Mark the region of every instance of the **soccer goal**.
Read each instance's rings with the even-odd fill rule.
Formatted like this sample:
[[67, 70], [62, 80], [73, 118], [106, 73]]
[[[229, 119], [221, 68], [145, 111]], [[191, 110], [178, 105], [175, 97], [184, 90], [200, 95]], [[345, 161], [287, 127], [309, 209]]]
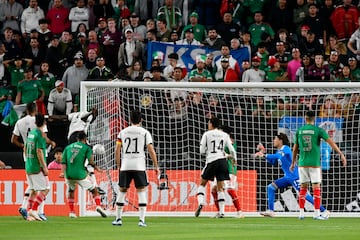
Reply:
[[[322, 204], [335, 215], [350, 216], [360, 212], [359, 154], [360, 148], [359, 124], [360, 104], [360, 83], [219, 83], [121, 82], [81, 82], [81, 110], [88, 110], [92, 107], [97, 107], [99, 114], [95, 122], [88, 128], [89, 144], [104, 144], [107, 157], [97, 157], [96, 162], [104, 171], [96, 174], [99, 186], [107, 192], [101, 200], [109, 213], [114, 213], [113, 200], [118, 188], [117, 184], [118, 176], [114, 160], [115, 141], [119, 131], [129, 125], [129, 113], [136, 108], [143, 113], [143, 126], [152, 133], [155, 147], [162, 173], [159, 177], [155, 176], [151, 162], [147, 160], [149, 184], [148, 193], [148, 206], [147, 211], [149, 215], [161, 215], [192, 216], [197, 206], [196, 192], [205, 159], [199, 153], [199, 143], [202, 135], [207, 129], [208, 119], [212, 116], [217, 116], [222, 119], [223, 123], [231, 128], [237, 145], [237, 178], [238, 182], [237, 191], [243, 212], [256, 215], [267, 208], [266, 186], [274, 180], [283, 176], [280, 166], [272, 166], [263, 159], [254, 158], [257, 144], [262, 143], [270, 154], [275, 152], [272, 142], [275, 135], [280, 132], [286, 133], [292, 143], [295, 130], [304, 124], [304, 113], [310, 109], [316, 111], [316, 124], [324, 128], [342, 149], [348, 160], [348, 167], [342, 167], [338, 154], [334, 153], [326, 143], [322, 143], [321, 157], [323, 174], [322, 197]], [[281, 215], [291, 215], [298, 211], [297, 194], [291, 187], [277, 192], [275, 206], [275, 210]], [[130, 189], [126, 199], [125, 211], [130, 214], [136, 212], [138, 207], [137, 198], [134, 189]], [[88, 195], [84, 194], [79, 203], [81, 207], [80, 215], [92, 215], [95, 209]], [[209, 185], [206, 194], [206, 204], [201, 215], [211, 215], [216, 213]], [[231, 216], [235, 211], [230, 197], [226, 196], [226, 213]], [[308, 202], [305, 209], [310, 212], [314, 209]]]

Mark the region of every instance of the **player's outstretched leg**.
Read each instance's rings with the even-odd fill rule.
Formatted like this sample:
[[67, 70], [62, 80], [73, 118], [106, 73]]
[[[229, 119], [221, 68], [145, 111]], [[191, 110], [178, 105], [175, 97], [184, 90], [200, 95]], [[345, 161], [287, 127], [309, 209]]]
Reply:
[[197, 197], [198, 203], [198, 207], [195, 212], [195, 217], [198, 217], [200, 214], [203, 207], [204, 198], [205, 192], [205, 187], [201, 185], [198, 188]]
[[275, 193], [277, 189], [273, 183], [272, 183], [267, 186], [267, 190], [268, 206], [268, 210], [265, 212], [261, 212], [260, 214], [265, 217], [274, 217], [274, 209]]

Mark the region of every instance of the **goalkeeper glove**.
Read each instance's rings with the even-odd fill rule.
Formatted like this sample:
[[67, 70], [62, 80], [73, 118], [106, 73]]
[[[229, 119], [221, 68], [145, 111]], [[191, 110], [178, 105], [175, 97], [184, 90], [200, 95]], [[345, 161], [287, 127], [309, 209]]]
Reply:
[[264, 153], [261, 151], [257, 152], [254, 154], [254, 157], [258, 158], [262, 158], [265, 157], [265, 153]]
[[263, 154], [266, 153], [266, 149], [262, 143], [259, 143], [257, 146], [256, 150], [263, 153]]

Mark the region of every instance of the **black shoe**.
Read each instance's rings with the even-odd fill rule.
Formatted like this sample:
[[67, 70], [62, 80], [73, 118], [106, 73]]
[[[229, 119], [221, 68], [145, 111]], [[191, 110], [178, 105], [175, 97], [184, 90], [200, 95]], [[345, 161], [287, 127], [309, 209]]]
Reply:
[[198, 217], [199, 216], [201, 211], [203, 207], [203, 205], [199, 205], [195, 213], [195, 217]]
[[106, 193], [104, 190], [99, 187], [97, 187], [97, 190], [100, 195], [105, 195]]

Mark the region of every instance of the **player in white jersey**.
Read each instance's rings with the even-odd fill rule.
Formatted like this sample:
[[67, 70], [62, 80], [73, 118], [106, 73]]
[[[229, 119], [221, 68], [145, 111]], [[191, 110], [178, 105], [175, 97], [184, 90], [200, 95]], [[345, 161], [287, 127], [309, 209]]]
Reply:
[[159, 174], [159, 170], [156, 153], [154, 149], [152, 137], [149, 131], [141, 127], [142, 117], [140, 111], [132, 111], [130, 116], [131, 126], [124, 129], [119, 133], [116, 141], [115, 158], [117, 166], [120, 169], [119, 174], [119, 182], [120, 192], [116, 201], [116, 219], [111, 223], [116, 226], [122, 226], [122, 212], [125, 201], [125, 196], [132, 180], [134, 180], [136, 190], [137, 190], [139, 206], [139, 221], [138, 226], [142, 227], [146, 227], [145, 219], [145, 215], [147, 203], [147, 188], [148, 182], [146, 172], [146, 164], [145, 147], [146, 147], [152, 160], [157, 175]]
[[[26, 105], [26, 111], [27, 115], [16, 122], [11, 139], [12, 143], [22, 149], [24, 148], [24, 144], [28, 134], [32, 129], [36, 128], [35, 120], [35, 116], [37, 112], [37, 108], [35, 103], [31, 102]], [[28, 185], [25, 191], [23, 200], [22, 205], [19, 209], [19, 213], [22, 215], [25, 220], [28, 218], [27, 210], [29, 197], [32, 192]], [[39, 207], [39, 215], [45, 222], [47, 218], [44, 213], [44, 201]], [[52, 146], [52, 148], [55, 148], [56, 144], [54, 141], [52, 141], [46, 137], [46, 142]], [[45, 124], [44, 130], [45, 134], [48, 131]], [[20, 137], [23, 141], [21, 143]], [[24, 160], [25, 162], [25, 156], [23, 156]]]
[[[228, 134], [218, 129], [221, 125], [220, 120], [216, 117], [212, 117], [208, 123], [208, 131], [203, 134], [200, 144], [200, 154], [206, 154], [206, 164], [202, 172], [200, 185], [198, 188], [197, 193], [198, 207], [195, 213], [195, 216], [198, 217], [204, 205], [205, 191], [205, 187], [208, 181], [213, 181], [215, 176], [217, 180], [217, 187], [218, 197], [219, 211], [220, 217], [224, 216], [225, 203], [224, 184], [224, 180], [230, 180], [228, 167], [227, 162], [227, 158], [233, 158], [236, 163], [236, 153]], [[230, 154], [224, 152], [226, 146], [229, 150]]]

